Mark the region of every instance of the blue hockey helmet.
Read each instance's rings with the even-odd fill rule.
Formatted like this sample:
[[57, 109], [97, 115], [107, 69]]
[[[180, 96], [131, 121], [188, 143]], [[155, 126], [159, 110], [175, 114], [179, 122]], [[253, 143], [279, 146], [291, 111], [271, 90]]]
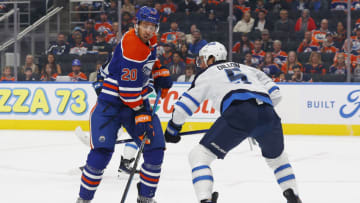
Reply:
[[81, 63], [79, 59], [74, 59], [72, 62], [72, 66], [81, 66]]
[[155, 8], [153, 8], [146, 6], [144, 6], [140, 8], [136, 14], [137, 24], [141, 22], [141, 21], [145, 21], [153, 23], [159, 27], [160, 20], [160, 16], [158, 12]]

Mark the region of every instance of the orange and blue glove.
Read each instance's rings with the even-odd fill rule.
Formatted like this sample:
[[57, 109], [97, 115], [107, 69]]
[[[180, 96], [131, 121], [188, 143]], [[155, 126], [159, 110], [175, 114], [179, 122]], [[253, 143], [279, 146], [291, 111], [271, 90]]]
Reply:
[[155, 136], [154, 131], [152, 124], [152, 119], [151, 112], [147, 111], [144, 107], [135, 112], [135, 123], [136, 127], [141, 134], [137, 136], [139, 136], [140, 140], [143, 140], [145, 134], [143, 133], [146, 133], [148, 140], [146, 140], [146, 144], [150, 144], [151, 139]]
[[161, 66], [160, 68], [153, 69], [152, 74], [154, 81], [154, 87], [156, 92], [158, 92], [160, 88], [161, 90], [161, 98], [164, 99], [168, 93], [169, 89], [172, 87], [173, 81], [172, 81], [169, 69], [165, 66]]

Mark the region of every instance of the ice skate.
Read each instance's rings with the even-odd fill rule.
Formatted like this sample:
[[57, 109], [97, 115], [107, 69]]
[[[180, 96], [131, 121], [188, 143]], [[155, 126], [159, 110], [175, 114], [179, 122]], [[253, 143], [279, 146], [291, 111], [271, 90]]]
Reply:
[[287, 199], [287, 203], [302, 203], [302, 202], [299, 197], [295, 195], [292, 189], [287, 189], [287, 190], [283, 192], [284, 197]]
[[207, 199], [201, 200], [201, 202], [199, 203], [217, 203], [218, 195], [219, 195], [218, 192], [213, 192], [211, 200], [205, 200]]
[[77, 203], [89, 203], [92, 201], [90, 200], [85, 200], [79, 197], [76, 202]]
[[[121, 157], [120, 166], [119, 165], [118, 172], [121, 173], [125, 173], [130, 174], [133, 168], [130, 166], [133, 161], [134, 163], [135, 158], [129, 159], [131, 160], [127, 159], [124, 159], [122, 155]], [[135, 173], [139, 173], [138, 169], [137, 171], [136, 169]]]
[[137, 183], [138, 194], [137, 203], [157, 203], [153, 198], [141, 196], [140, 193], [140, 183]]

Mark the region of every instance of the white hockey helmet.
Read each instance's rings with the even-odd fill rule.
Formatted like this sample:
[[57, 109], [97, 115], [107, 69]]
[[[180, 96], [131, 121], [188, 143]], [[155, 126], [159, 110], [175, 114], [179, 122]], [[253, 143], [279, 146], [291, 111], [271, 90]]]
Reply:
[[202, 57], [203, 57], [205, 64], [212, 55], [215, 59], [214, 62], [219, 61], [226, 60], [227, 56], [227, 51], [224, 45], [218, 42], [210, 42], [200, 49], [199, 54], [199, 58]]

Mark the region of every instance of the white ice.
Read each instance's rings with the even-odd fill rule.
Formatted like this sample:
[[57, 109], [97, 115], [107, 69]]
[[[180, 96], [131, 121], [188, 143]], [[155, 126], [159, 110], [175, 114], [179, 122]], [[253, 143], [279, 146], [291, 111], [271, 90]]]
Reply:
[[[74, 203], [78, 195], [81, 174], [78, 167], [84, 164], [86, 159], [89, 148], [81, 143], [72, 132], [34, 131], [8, 131], [2, 130], [0, 136], [0, 203]], [[301, 197], [304, 203], [360, 203], [360, 137], [310, 136], [285, 136], [286, 151], [287, 151], [297, 179]], [[215, 181], [214, 189], [220, 193], [218, 203], [286, 203], [272, 173], [261, 156], [259, 149], [255, 147], [254, 151], [250, 151], [248, 142], [245, 141], [227, 155], [226, 160], [217, 160], [212, 164]], [[185, 136], [178, 145], [168, 144], [156, 198], [159, 203], [188, 203], [197, 202], [192, 186], [190, 170], [187, 159], [188, 152], [196, 145], [201, 135]], [[123, 145], [117, 145], [116, 150], [92, 203], [119, 203], [127, 180], [127, 176], [117, 177], [117, 170]], [[137, 195], [136, 184], [139, 178], [135, 176], [126, 202], [134, 203]]]

